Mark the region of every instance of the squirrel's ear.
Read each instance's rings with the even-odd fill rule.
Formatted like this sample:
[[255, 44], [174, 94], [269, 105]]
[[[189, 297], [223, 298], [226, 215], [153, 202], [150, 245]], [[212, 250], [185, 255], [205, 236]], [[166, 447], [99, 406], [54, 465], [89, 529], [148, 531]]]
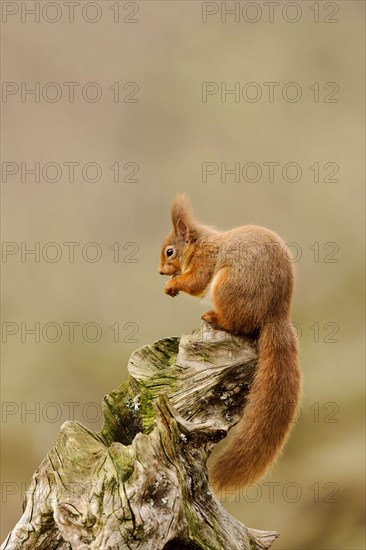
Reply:
[[185, 194], [180, 194], [175, 197], [173, 202], [171, 211], [172, 221], [176, 234], [181, 236], [185, 239], [188, 238], [190, 233], [193, 228], [193, 223], [190, 208], [189, 200]]
[[185, 240], [189, 240], [190, 232], [188, 225], [185, 222], [182, 218], [179, 218], [176, 223], [175, 228], [177, 235], [181, 236]]

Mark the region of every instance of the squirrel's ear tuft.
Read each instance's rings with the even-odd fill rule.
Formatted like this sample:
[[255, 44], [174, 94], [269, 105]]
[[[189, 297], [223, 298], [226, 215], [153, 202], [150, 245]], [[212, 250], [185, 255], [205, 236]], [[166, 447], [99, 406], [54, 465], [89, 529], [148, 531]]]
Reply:
[[171, 213], [173, 226], [176, 234], [182, 236], [185, 240], [189, 236], [194, 224], [192, 218], [190, 205], [188, 197], [184, 194], [178, 194], [174, 199], [172, 205]]

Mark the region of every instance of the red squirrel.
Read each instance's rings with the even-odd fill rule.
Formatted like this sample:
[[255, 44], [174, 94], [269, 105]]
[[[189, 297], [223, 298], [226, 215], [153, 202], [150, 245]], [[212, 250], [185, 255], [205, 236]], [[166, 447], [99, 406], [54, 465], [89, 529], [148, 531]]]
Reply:
[[238, 424], [236, 435], [214, 463], [209, 473], [210, 480], [216, 490], [248, 485], [256, 480], [266, 472], [284, 446], [295, 418], [301, 392], [301, 373], [298, 365], [296, 336], [289, 317], [293, 287], [294, 275], [293, 264], [284, 243], [277, 234], [263, 227], [249, 225], [222, 232], [201, 224], [193, 217], [188, 199], [184, 194], [180, 194], [173, 201], [171, 215], [174, 228], [163, 242], [159, 270], [159, 274], [172, 276], [165, 285], [165, 293], [174, 297], [181, 291], [197, 297], [211, 297], [214, 309], [202, 314], [202, 319], [216, 328], [238, 335], [253, 335], [258, 338], [259, 356], [258, 363], [244, 414]]

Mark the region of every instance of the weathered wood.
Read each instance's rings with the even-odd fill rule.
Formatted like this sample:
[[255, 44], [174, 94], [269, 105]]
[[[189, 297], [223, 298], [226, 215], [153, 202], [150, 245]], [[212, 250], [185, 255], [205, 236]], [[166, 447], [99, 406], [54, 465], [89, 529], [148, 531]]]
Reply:
[[278, 533], [249, 529], [229, 515], [212, 492], [208, 483], [206, 461], [213, 447], [239, 419], [254, 372], [257, 359], [256, 343], [251, 340], [233, 336], [202, 323], [201, 329], [180, 338], [168, 338], [137, 350], [129, 360], [129, 380], [104, 398], [103, 406], [104, 422], [102, 432], [95, 434], [76, 422], [67, 422], [62, 426], [56, 442], [34, 475], [25, 500], [23, 515], [2, 546], [2, 550], [29, 549], [67, 549], [212, 550], [263, 550], [270, 547]]

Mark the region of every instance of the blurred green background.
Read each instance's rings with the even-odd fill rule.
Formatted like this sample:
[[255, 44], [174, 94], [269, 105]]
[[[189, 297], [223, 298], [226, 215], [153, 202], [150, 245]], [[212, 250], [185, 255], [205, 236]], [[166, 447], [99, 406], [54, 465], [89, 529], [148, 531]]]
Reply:
[[[292, 550], [364, 550], [364, 440], [363, 409], [364, 369], [363, 281], [364, 115], [364, 2], [279, 2], [271, 23], [265, 2], [240, 3], [239, 21], [232, 16], [221, 22], [221, 3], [145, 1], [136, 3], [96, 2], [103, 15], [93, 24], [100, 11], [81, 2], [71, 24], [62, 1], [60, 21], [47, 22], [59, 14], [52, 6], [36, 22], [32, 16], [22, 15], [20, 2], [10, 2], [20, 10], [2, 23], [3, 80], [20, 86], [3, 100], [2, 329], [2, 540], [21, 515], [21, 499], [33, 473], [51, 446], [63, 421], [74, 418], [96, 431], [101, 426], [99, 405], [104, 395], [126, 380], [128, 358], [134, 349], [164, 337], [184, 333], [198, 326], [205, 304], [183, 295], [173, 301], [162, 292], [165, 281], [157, 272], [161, 242], [170, 228], [170, 203], [176, 192], [188, 192], [198, 218], [223, 229], [245, 224], [265, 225], [278, 232], [298, 255], [293, 320], [298, 325], [304, 392], [301, 415], [282, 459], [261, 483], [224, 502], [230, 513], [252, 528], [280, 530], [281, 536], [272, 548]], [[231, 90], [237, 81], [245, 97], [210, 95], [202, 102], [202, 86], [208, 81]], [[59, 181], [56, 167], [48, 167], [38, 183], [26, 172], [21, 182], [22, 163], [29, 169], [38, 161], [41, 168], [53, 161], [62, 168]], [[87, 101], [80, 92], [87, 82], [96, 82], [103, 95], [98, 102]], [[20, 93], [22, 81], [30, 88], [40, 82], [40, 102]], [[232, 174], [222, 181], [221, 162], [229, 169], [240, 162], [239, 182]], [[22, 247], [40, 247], [40, 257], [21, 255]], [[281, 95], [285, 88], [290, 96], [301, 88], [302, 96], [294, 103]], [[202, 178], [203, 163], [210, 163], [218, 173]], [[74, 103], [69, 101], [66, 82], [76, 82]], [[40, 323], [40, 341], [25, 331]], [[73, 183], [64, 163], [77, 162]], [[269, 102], [267, 82], [276, 82], [274, 100]], [[302, 176], [296, 181], [294, 164], [282, 173], [286, 163], [298, 163]], [[272, 183], [268, 176], [268, 162], [278, 163]], [[261, 166], [262, 176], [256, 179], [250, 162]], [[48, 100], [61, 86], [62, 97], [54, 103]], [[69, 261], [70, 242], [76, 243], [74, 262]], [[256, 102], [248, 101], [259, 88], [263, 96]], [[120, 165], [119, 182], [110, 167]], [[203, 23], [202, 10], [215, 12]], [[73, 342], [69, 336], [71, 323], [76, 323]], [[119, 82], [120, 102], [114, 102], [117, 86]], [[58, 83], [59, 88], [43, 87], [50, 82]], [[99, 250], [100, 260], [91, 261]], [[49, 261], [62, 251], [58, 261]]]

